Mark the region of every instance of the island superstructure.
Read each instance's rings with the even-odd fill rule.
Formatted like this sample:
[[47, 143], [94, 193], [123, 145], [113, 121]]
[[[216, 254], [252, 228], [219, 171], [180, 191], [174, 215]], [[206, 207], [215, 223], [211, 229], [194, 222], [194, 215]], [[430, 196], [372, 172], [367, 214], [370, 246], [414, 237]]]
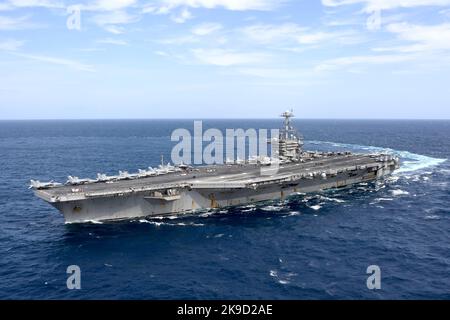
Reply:
[[141, 170], [137, 173], [131, 174], [125, 171], [116, 176], [98, 174], [97, 179], [81, 179], [70, 176], [65, 185], [55, 182], [43, 183], [31, 180], [31, 186], [36, 196], [46, 201], [61, 211], [67, 223], [79, 223], [92, 221], [118, 220], [154, 216], [193, 213], [207, 209], [214, 209], [285, 198], [292, 195], [348, 186], [377, 179], [389, 174], [399, 168], [399, 158], [389, 154], [355, 154], [348, 152], [317, 152], [303, 150], [303, 140], [292, 125], [293, 111], [283, 112], [284, 123], [278, 139], [272, 142], [278, 146], [277, 154], [271, 157], [253, 157], [246, 160], [238, 160], [226, 161], [226, 164], [193, 167], [183, 164], [176, 166], [162, 164], [156, 169]]

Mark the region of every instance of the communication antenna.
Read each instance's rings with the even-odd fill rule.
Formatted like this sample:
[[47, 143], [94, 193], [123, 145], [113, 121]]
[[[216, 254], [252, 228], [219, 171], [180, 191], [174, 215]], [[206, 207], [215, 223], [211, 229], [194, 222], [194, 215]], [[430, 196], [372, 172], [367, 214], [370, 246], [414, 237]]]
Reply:
[[284, 137], [287, 141], [289, 139], [289, 135], [294, 129], [291, 124], [291, 118], [295, 117], [294, 113], [292, 108], [289, 112], [289, 110], [281, 114], [281, 118], [282, 116], [284, 119]]

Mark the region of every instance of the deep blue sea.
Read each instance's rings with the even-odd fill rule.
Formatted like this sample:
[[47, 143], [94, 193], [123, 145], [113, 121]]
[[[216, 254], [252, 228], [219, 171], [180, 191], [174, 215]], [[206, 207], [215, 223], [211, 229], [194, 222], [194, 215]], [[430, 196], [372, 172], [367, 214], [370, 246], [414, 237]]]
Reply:
[[[402, 157], [402, 168], [392, 176], [374, 183], [357, 185], [352, 188], [295, 196], [286, 200], [218, 211], [204, 212], [199, 216], [175, 217], [100, 224], [67, 225], [58, 211], [34, 196], [28, 188], [29, 179], [65, 181], [68, 174], [83, 177], [95, 177], [97, 171], [115, 175], [118, 170], [133, 170], [159, 165], [161, 153], [168, 157], [175, 143], [169, 140], [174, 128], [193, 128], [193, 122], [188, 120], [133, 120], [118, 121], [0, 121], [0, 299], [450, 299], [450, 163], [450, 121], [299, 120], [295, 124], [305, 137], [307, 150], [348, 150], [356, 152], [372, 152], [386, 149]], [[278, 120], [206, 120], [204, 127], [229, 128], [276, 128], [281, 124]], [[66, 269], [70, 264], [81, 267], [81, 290], [68, 290]], [[381, 270], [381, 290], [368, 290], [366, 269], [371, 265], [378, 265]]]

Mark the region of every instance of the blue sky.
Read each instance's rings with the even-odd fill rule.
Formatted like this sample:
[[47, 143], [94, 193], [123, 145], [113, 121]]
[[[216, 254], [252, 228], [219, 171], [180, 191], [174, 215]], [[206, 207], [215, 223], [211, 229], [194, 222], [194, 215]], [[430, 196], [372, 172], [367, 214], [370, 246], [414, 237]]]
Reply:
[[0, 0], [0, 119], [123, 118], [271, 118], [288, 108], [294, 108], [299, 118], [450, 118], [450, 0], [146, 0], [73, 1], [57, 0]]

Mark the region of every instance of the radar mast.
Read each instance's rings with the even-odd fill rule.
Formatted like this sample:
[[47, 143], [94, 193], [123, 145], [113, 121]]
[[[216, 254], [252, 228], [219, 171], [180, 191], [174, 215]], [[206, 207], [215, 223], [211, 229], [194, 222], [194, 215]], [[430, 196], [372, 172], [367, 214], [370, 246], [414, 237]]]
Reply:
[[280, 133], [279, 146], [279, 151], [280, 157], [288, 158], [292, 160], [299, 159], [300, 155], [302, 151], [303, 144], [303, 140], [291, 123], [292, 118], [295, 117], [293, 110], [292, 109], [280, 114], [284, 119], [284, 125]]
[[295, 131], [291, 124], [291, 118], [295, 117], [294, 113], [292, 108], [289, 112], [289, 110], [281, 114], [281, 118], [282, 116], [284, 119], [284, 126], [283, 131], [282, 133], [285, 139], [288, 140], [292, 131]]

